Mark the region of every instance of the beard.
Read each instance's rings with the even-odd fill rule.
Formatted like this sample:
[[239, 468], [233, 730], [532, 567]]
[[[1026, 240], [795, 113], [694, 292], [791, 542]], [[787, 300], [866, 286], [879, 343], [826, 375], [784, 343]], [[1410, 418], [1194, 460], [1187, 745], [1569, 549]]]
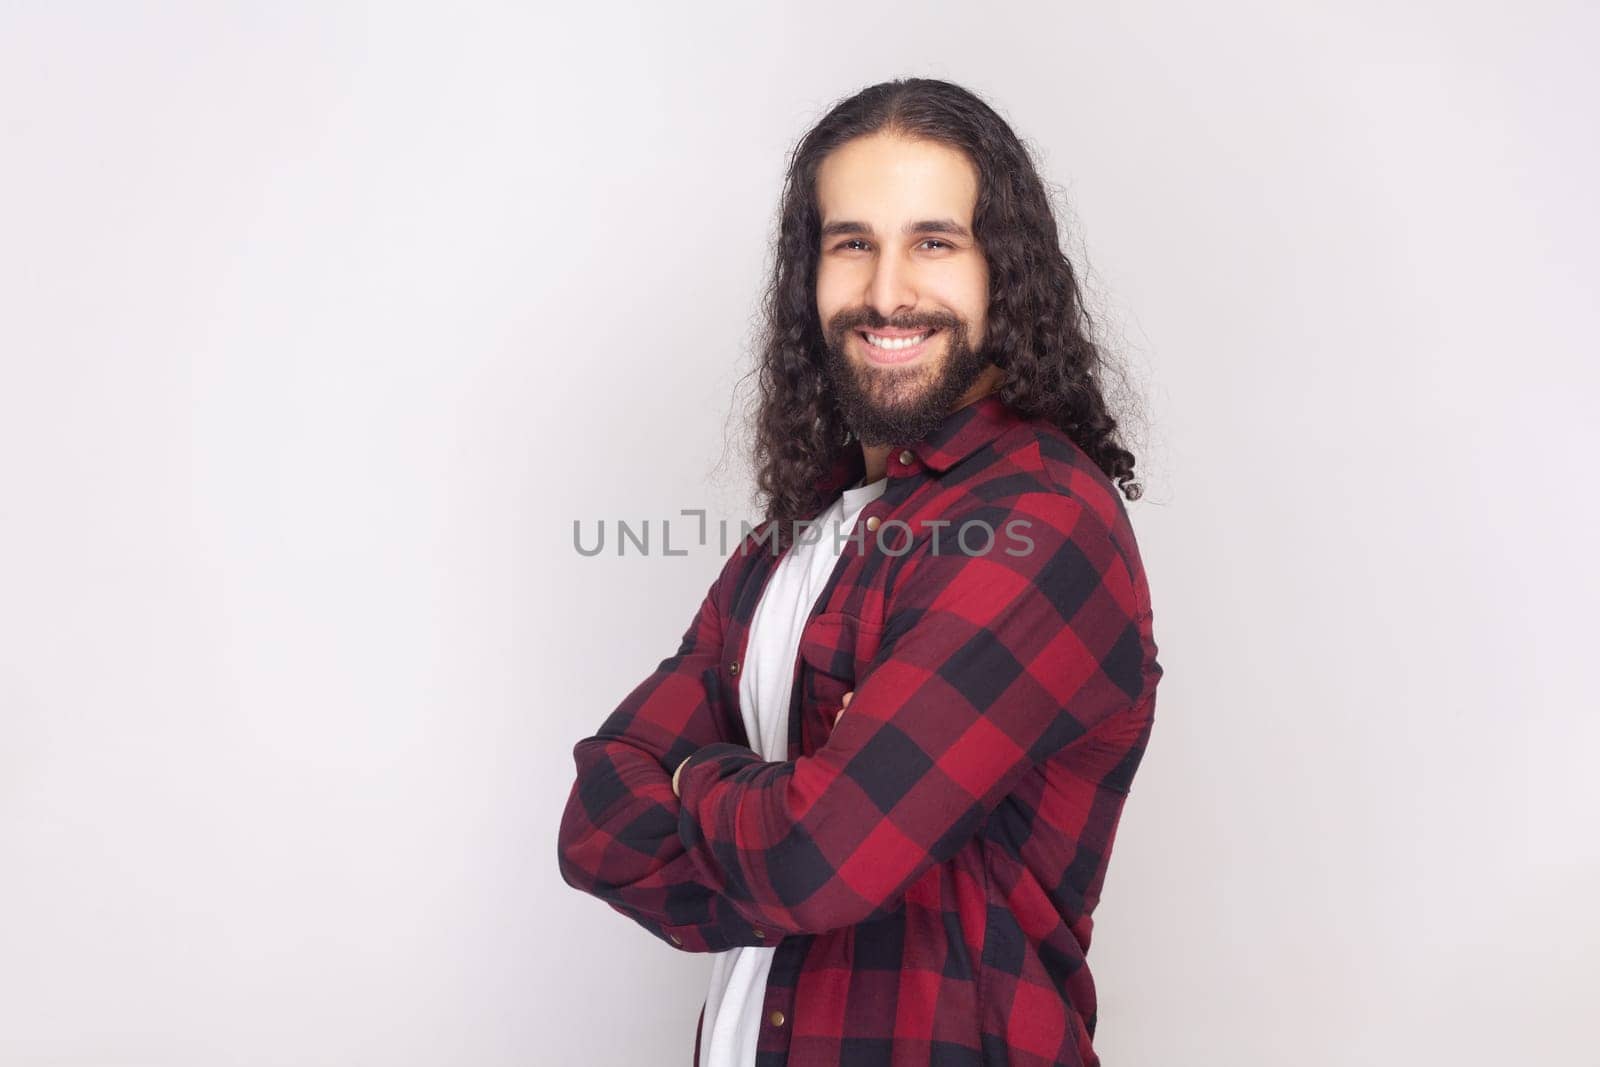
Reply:
[[871, 315], [840, 313], [825, 330], [826, 368], [834, 389], [837, 407], [844, 424], [861, 443], [868, 445], [905, 444], [920, 440], [937, 428], [990, 362], [983, 353], [971, 347], [965, 321], [950, 315], [894, 324], [892, 328], [931, 328], [940, 332], [926, 342], [930, 346], [943, 340], [945, 351], [937, 363], [925, 355], [909, 366], [881, 365], [853, 360], [845, 350], [857, 328], [888, 326]]

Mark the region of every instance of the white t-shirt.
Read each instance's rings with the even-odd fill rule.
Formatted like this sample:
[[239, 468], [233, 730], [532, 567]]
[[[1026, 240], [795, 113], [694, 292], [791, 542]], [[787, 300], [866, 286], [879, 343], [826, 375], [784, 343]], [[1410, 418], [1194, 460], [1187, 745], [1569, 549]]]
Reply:
[[[833, 570], [860, 511], [887, 488], [887, 477], [848, 489], [801, 535], [770, 577], [753, 617], [739, 683], [739, 701], [744, 725], [753, 750], [765, 760], [780, 761], [788, 759], [789, 711], [801, 632]], [[701, 1034], [702, 1067], [754, 1067], [766, 987], [775, 946], [739, 946], [714, 954]]]

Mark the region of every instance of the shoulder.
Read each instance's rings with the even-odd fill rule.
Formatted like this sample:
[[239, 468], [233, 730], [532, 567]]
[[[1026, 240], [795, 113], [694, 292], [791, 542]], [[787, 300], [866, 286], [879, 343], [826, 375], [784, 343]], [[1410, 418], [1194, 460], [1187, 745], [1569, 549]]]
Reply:
[[953, 521], [979, 516], [992, 520], [1012, 516], [1038, 519], [1063, 536], [1106, 537], [1127, 553], [1137, 554], [1132, 529], [1121, 491], [1067, 432], [1040, 418], [1022, 418], [987, 448], [986, 460], [961, 472], [945, 502]]
[[731, 530], [723, 536], [722, 543], [727, 553], [712, 589], [712, 595], [726, 614], [764, 563], [774, 561], [781, 552], [776, 539], [778, 524], [777, 519], [764, 519], [752, 525], [748, 520], [740, 520], [737, 533]]

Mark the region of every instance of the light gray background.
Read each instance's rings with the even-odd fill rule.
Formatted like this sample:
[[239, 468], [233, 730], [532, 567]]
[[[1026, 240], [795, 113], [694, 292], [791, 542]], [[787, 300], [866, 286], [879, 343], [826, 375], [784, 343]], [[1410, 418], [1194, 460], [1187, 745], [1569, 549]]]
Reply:
[[552, 14], [529, 4], [6, 4], [0, 24], [0, 1064], [687, 1064], [710, 961], [675, 952], [558, 878], [554, 836], [573, 773], [570, 751], [676, 643], [722, 557], [578, 557], [571, 523], [662, 518], [698, 506], [733, 523], [751, 515], [734, 407], [787, 149], [832, 100], [903, 73], [945, 76], [986, 94], [1040, 152], [1107, 333], [1145, 395], [1151, 429], [1137, 447], [1149, 494], [1132, 508], [1153, 590], [1164, 679], [1156, 732], [1127, 807], [1090, 954], [1103, 1000], [1098, 1046], [1107, 1065], [1593, 1064], [1600, 851], [1594, 634], [1597, 168], [1593, 10], [1576, 3], [1132, 3], [1109, 5], [607, 5]]

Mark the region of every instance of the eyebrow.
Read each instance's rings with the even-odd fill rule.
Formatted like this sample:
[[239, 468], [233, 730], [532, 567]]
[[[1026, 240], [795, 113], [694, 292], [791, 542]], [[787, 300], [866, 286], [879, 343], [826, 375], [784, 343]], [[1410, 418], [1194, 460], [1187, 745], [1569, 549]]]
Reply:
[[[942, 234], [971, 240], [971, 234], [966, 227], [949, 218], [914, 221], [908, 223], [901, 229], [904, 236], [913, 236], [923, 234]], [[851, 220], [841, 220], [827, 223], [821, 227], [821, 237], [825, 239], [843, 235], [873, 235], [872, 227], [862, 222]]]

